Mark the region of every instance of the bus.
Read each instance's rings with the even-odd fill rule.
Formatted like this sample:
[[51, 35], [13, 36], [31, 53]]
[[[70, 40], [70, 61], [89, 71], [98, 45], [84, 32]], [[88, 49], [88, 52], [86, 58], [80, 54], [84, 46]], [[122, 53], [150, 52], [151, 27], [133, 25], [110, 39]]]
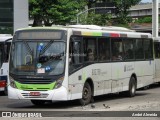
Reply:
[[90, 103], [95, 95], [96, 96], [111, 93], [123, 92], [130, 97], [134, 97], [136, 93], [136, 89], [152, 84], [154, 81], [154, 69], [153, 46], [153, 40], [151, 34], [147, 33], [140, 33], [121, 27], [102, 27], [94, 25], [72, 25], [68, 26], [38, 27], [28, 28], [24, 28], [16, 31], [12, 42], [9, 65], [9, 74], [8, 97], [11, 99], [28, 99], [35, 105], [42, 105], [49, 101], [56, 101], [79, 100], [80, 104], [85, 105]]
[[7, 94], [7, 83], [8, 75], [9, 67], [8, 60], [10, 47], [12, 38], [12, 35], [8, 34], [0, 34], [0, 91], [4, 92], [4, 94]]

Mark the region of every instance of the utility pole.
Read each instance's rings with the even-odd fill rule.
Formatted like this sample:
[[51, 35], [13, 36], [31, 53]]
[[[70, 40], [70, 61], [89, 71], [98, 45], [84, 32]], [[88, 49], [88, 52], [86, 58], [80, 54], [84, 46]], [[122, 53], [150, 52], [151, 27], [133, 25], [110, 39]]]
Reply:
[[159, 31], [159, 0], [152, 0], [153, 4], [152, 5], [152, 33], [153, 37], [157, 37], [156, 38], [160, 35], [158, 35]]

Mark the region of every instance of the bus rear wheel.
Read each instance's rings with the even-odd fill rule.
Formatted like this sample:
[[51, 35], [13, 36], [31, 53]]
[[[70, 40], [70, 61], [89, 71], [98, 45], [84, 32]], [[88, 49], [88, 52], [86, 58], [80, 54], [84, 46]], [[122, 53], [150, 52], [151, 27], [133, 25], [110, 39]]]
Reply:
[[81, 101], [79, 101], [81, 105], [84, 105], [82, 106], [89, 104], [91, 101], [92, 96], [92, 92], [90, 84], [89, 84], [87, 81], [84, 85], [82, 93], [82, 99], [79, 100]]
[[129, 90], [127, 92], [127, 96], [130, 97], [134, 97], [136, 93], [136, 81], [134, 77], [131, 77], [129, 84]]
[[36, 105], [37, 106], [44, 105], [46, 101], [42, 100], [31, 100], [32, 104]]

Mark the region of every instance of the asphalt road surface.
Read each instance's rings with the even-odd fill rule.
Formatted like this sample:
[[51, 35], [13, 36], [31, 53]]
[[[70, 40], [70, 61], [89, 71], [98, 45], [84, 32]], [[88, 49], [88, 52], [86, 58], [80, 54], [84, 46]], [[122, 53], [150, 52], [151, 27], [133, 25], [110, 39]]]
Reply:
[[[111, 120], [118, 119], [126, 120], [130, 119], [135, 120], [151, 120], [149, 119], [159, 120], [159, 118], [157, 117], [152, 117], [154, 118], [149, 117], [145, 117], [139, 118], [135, 117], [129, 118], [125, 117], [125, 118], [118, 116], [122, 116], [119, 114], [125, 114], [124, 110], [125, 111], [134, 113], [135, 112], [141, 111], [145, 111], [154, 113], [154, 111], [160, 111], [160, 84], [154, 84], [156, 85], [151, 85], [149, 89], [145, 90], [137, 90], [136, 95], [135, 97], [131, 98], [126, 97], [122, 94], [110, 94], [106, 95], [98, 96], [94, 98], [94, 102], [95, 103], [84, 106], [80, 106], [76, 100], [72, 101], [59, 102], [47, 103], [46, 105], [42, 106], [35, 106], [28, 100], [12, 100], [0, 93], [0, 111], [10, 111], [27, 112], [25, 111], [40, 112], [47, 111], [46, 113], [42, 113], [46, 116], [45, 119], [50, 120], [51, 120], [54, 115], [50, 115], [54, 112], [56, 118], [57, 116], [56, 120], [65, 119], [71, 119], [72, 118], [78, 120], [85, 120], [90, 118], [90, 117], [95, 117], [90, 119], [92, 119], [96, 120], [97, 118], [98, 117], [98, 120], [102, 120], [111, 119]], [[110, 113], [106, 113], [103, 111], [111, 112], [112, 116], [106, 118], [106, 115]], [[18, 120], [22, 118], [20, 118], [12, 118], [12, 120]], [[8, 118], [4, 118], [2, 119], [9, 120], [9, 118]], [[100, 113], [104, 113], [102, 116], [102, 118]], [[93, 115], [98, 114], [99, 116], [95, 116]], [[34, 119], [32, 118], [24, 118], [27, 119]], [[45, 118], [37, 118], [40, 119], [40, 120]], [[75, 115], [73, 114], [76, 113]], [[88, 114], [91, 113], [93, 114]]]

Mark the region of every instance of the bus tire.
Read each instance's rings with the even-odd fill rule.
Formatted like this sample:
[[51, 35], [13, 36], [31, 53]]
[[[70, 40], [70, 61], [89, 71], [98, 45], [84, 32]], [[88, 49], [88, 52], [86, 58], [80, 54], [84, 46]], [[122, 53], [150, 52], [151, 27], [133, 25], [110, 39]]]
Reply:
[[6, 86], [4, 90], [4, 95], [8, 95], [8, 91]]
[[40, 106], [45, 104], [46, 101], [42, 100], [31, 100], [32, 104], [37, 105], [35, 106]]
[[127, 92], [127, 96], [130, 97], [134, 97], [136, 93], [136, 82], [135, 77], [131, 77], [129, 84], [129, 90]]
[[89, 104], [91, 101], [92, 96], [92, 92], [90, 84], [89, 84], [87, 81], [84, 85], [82, 93], [82, 99], [79, 100], [80, 104], [83, 106]]

